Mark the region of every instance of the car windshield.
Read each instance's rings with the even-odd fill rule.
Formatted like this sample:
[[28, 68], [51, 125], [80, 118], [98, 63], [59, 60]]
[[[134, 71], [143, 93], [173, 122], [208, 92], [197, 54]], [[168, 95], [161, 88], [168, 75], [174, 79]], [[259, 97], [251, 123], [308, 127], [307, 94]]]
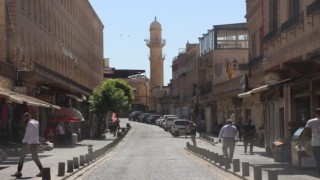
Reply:
[[175, 121], [175, 124], [178, 125], [189, 125], [189, 121]]

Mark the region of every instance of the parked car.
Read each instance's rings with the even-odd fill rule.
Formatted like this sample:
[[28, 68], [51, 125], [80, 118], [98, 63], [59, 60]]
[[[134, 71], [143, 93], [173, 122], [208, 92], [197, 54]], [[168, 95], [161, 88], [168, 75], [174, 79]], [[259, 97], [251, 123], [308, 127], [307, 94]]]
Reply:
[[176, 116], [172, 117], [166, 117], [165, 121], [164, 119], [163, 127], [165, 131], [170, 130], [173, 124], [175, 119], [178, 119], [178, 117], [174, 117]]
[[129, 118], [129, 122], [130, 120], [134, 121], [137, 121], [139, 116], [144, 112], [140, 111], [134, 111], [130, 114]]
[[185, 119], [175, 119], [171, 128], [171, 132], [174, 138], [175, 137], [176, 137], [180, 135], [190, 134], [189, 121]]
[[149, 124], [154, 124], [152, 125], [156, 124], [156, 120], [161, 117], [161, 115], [155, 114], [151, 115], [150, 115], [147, 120], [148, 125]]
[[160, 127], [161, 127], [161, 124], [163, 120], [164, 120], [162, 116], [160, 116], [156, 121], [156, 125]]

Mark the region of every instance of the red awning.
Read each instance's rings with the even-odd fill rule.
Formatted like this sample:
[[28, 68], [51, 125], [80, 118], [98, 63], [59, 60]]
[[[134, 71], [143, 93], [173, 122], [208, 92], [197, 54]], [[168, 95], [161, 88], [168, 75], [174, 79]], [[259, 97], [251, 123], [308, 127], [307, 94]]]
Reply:
[[77, 118], [78, 117], [63, 116], [55, 116], [49, 119], [50, 122], [81, 122], [81, 119]]
[[81, 112], [73, 108], [69, 108], [63, 107], [60, 109], [55, 111], [54, 116], [50, 118], [49, 117], [49, 121], [54, 122], [79, 122], [84, 121], [84, 119]]

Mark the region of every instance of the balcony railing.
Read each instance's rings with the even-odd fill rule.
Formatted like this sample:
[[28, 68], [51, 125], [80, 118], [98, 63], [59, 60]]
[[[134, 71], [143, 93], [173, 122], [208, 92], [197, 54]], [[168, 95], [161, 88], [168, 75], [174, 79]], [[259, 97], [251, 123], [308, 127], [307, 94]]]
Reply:
[[317, 11], [319, 11], [320, 9], [320, 1], [318, 0], [314, 1], [313, 3], [308, 6], [307, 7], [307, 16], [309, 16]]
[[261, 56], [258, 56], [249, 60], [248, 67], [250, 68], [259, 64], [263, 61], [264, 57], [264, 55], [259, 55]]
[[302, 16], [298, 14], [298, 15], [295, 16], [291, 18], [281, 25], [281, 31], [285, 31], [292, 27], [296, 24], [300, 22], [301, 22], [301, 18], [303, 18], [303, 16]]
[[274, 38], [278, 35], [278, 29], [274, 29], [274, 30], [270, 32], [263, 37], [263, 41], [264, 43], [269, 41]]
[[155, 44], [159, 44], [166, 45], [166, 40], [165, 39], [161, 39], [160, 41], [160, 39], [156, 40], [151, 40], [147, 39], [145, 40], [147, 45]]

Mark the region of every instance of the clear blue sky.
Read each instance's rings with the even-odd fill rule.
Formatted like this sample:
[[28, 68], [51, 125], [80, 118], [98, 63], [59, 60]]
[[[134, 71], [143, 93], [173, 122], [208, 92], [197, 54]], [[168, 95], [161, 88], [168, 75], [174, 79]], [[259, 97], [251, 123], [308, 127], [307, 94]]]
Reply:
[[245, 16], [246, 12], [245, 0], [160, 0], [156, 1], [152, 0], [89, 0], [89, 1], [104, 25], [104, 58], [110, 58], [110, 66], [119, 69], [139, 69], [146, 70], [146, 76], [150, 78], [150, 67], [148, 58], [149, 54], [149, 49], [146, 45], [144, 39], [149, 39], [149, 26], [156, 16], [162, 27], [162, 36], [166, 41], [166, 45], [163, 49], [163, 54], [167, 55], [164, 63], [164, 85], [168, 84], [172, 76], [171, 67], [173, 58], [178, 55], [180, 49], [185, 48], [187, 42], [194, 43], [198, 43], [198, 37], [200, 37], [215, 25], [239, 23], [246, 22]]

